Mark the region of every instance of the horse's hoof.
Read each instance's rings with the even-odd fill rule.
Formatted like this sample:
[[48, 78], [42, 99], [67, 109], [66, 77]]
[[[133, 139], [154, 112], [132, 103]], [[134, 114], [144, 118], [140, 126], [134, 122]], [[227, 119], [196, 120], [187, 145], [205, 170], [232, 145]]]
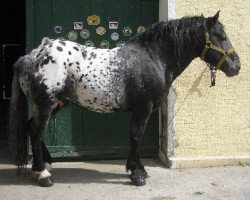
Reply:
[[43, 187], [51, 187], [54, 183], [51, 176], [49, 177], [43, 178], [38, 180], [39, 185]]
[[147, 172], [145, 171], [147, 170], [143, 170], [141, 173], [144, 178], [147, 178], [148, 176]]
[[132, 173], [131, 175], [130, 173], [130, 178], [133, 183], [133, 185], [138, 186], [142, 186], [146, 184], [146, 182], [144, 176], [141, 174], [136, 174]]

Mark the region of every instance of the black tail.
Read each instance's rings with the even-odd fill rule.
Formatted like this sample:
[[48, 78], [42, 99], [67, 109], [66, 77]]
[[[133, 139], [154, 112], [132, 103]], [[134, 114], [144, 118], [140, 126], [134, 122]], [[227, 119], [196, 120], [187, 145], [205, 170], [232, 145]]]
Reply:
[[23, 166], [27, 164], [28, 160], [27, 155], [28, 155], [27, 150], [27, 145], [28, 139], [27, 132], [28, 116], [28, 112], [27, 101], [25, 96], [20, 86], [19, 81], [19, 71], [21, 67], [20, 64], [22, 64], [22, 59], [20, 59], [15, 63], [14, 68], [14, 75], [12, 83], [12, 92], [9, 111], [8, 133], [9, 139], [9, 149], [15, 161], [15, 164], [19, 166]]

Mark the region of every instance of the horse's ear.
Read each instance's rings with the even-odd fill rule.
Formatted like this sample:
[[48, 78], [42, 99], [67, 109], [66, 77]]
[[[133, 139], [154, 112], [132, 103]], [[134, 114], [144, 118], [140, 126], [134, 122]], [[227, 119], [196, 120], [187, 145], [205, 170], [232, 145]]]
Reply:
[[217, 12], [213, 17], [212, 19], [216, 22], [216, 20], [217, 22], [219, 17], [220, 11], [221, 10], [217, 11]]
[[219, 16], [220, 10], [212, 17], [207, 18], [207, 25], [208, 29], [209, 29], [215, 25], [218, 20]]
[[202, 14], [201, 12], [201, 17], [205, 18], [204, 17], [203, 12]]

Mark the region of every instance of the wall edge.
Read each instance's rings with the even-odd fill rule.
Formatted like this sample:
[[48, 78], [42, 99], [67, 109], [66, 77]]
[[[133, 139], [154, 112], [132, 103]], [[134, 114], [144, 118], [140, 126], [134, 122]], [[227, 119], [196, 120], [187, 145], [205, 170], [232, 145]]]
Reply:
[[191, 168], [211, 167], [229, 166], [242, 165], [240, 166], [250, 165], [250, 156], [208, 156], [204, 157], [172, 157], [168, 158], [169, 167], [172, 169]]

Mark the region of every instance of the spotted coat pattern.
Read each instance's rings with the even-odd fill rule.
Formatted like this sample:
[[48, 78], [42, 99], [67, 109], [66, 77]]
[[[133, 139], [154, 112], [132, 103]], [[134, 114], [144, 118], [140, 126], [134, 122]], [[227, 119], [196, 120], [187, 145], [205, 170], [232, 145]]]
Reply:
[[122, 74], [122, 60], [118, 55], [120, 48], [108, 49], [99, 49], [91, 47], [87, 47], [70, 41], [57, 40], [48, 41], [42, 44], [36, 49], [24, 57], [24, 58], [28, 64], [29, 59], [33, 61], [33, 65], [26, 69], [25, 76], [21, 77], [21, 86], [27, 95], [31, 89], [29, 78], [34, 74], [35, 78], [40, 80], [39, 83], [45, 87], [46, 92], [54, 103], [61, 98], [68, 99], [70, 95], [70, 101], [71, 101], [91, 111], [100, 112], [110, 112], [120, 109], [124, 103], [125, 98], [124, 77]]

